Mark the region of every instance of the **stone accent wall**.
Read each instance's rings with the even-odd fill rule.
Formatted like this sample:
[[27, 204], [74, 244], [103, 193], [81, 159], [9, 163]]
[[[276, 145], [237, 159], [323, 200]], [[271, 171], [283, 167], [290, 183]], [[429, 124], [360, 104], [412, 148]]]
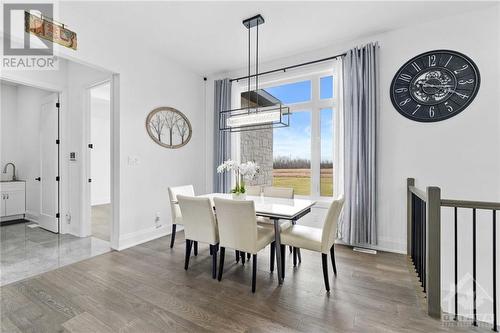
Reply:
[[273, 157], [273, 128], [267, 129], [241, 132], [240, 135], [241, 140], [240, 144], [241, 154], [241, 162], [253, 161], [260, 166], [260, 171], [256, 176], [254, 180], [248, 183], [248, 185], [272, 185]]

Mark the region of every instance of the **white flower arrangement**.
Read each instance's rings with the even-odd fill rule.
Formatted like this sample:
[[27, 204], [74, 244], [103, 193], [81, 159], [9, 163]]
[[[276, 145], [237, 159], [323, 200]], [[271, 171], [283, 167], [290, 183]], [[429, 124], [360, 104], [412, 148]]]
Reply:
[[222, 164], [217, 167], [217, 173], [222, 173], [228, 171], [230, 172], [235, 171], [236, 185], [232, 192], [232, 193], [237, 194], [245, 194], [245, 185], [244, 180], [248, 181], [252, 180], [259, 171], [259, 166], [255, 162], [249, 161], [241, 164], [235, 161], [231, 160], [227, 160]]

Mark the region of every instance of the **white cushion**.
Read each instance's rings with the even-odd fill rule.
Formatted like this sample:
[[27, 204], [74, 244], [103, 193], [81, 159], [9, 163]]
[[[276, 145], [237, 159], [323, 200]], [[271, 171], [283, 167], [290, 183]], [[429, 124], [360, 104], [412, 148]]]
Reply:
[[275, 237], [274, 233], [274, 229], [267, 228], [259, 226], [257, 228], [257, 251], [258, 251], [264, 248], [273, 241]]
[[293, 247], [301, 248], [310, 250], [318, 252], [321, 252], [322, 229], [315, 228], [299, 225], [292, 225], [291, 227], [285, 230], [281, 234], [281, 243], [285, 245], [289, 245]]

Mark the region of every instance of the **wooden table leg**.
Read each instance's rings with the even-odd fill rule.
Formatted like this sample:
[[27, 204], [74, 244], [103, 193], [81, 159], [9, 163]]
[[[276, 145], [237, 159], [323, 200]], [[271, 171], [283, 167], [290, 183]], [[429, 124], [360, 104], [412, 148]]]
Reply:
[[275, 233], [275, 241], [276, 257], [277, 265], [278, 277], [278, 281], [280, 285], [283, 283], [283, 276], [281, 260], [281, 250], [280, 252], [281, 247], [280, 232], [280, 228], [279, 219], [277, 219], [273, 218]]

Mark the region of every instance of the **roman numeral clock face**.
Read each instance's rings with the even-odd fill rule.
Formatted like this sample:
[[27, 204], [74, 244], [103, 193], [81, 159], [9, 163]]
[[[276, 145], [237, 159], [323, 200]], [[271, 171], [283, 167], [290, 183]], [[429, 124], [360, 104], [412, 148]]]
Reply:
[[402, 66], [392, 81], [391, 88], [391, 100], [395, 108], [404, 116], [415, 121], [426, 122], [433, 122], [447, 119], [463, 111], [472, 101], [476, 95], [480, 84], [480, 76], [478, 68], [470, 58], [458, 52], [445, 50], [438, 50], [424, 53], [415, 57]]

